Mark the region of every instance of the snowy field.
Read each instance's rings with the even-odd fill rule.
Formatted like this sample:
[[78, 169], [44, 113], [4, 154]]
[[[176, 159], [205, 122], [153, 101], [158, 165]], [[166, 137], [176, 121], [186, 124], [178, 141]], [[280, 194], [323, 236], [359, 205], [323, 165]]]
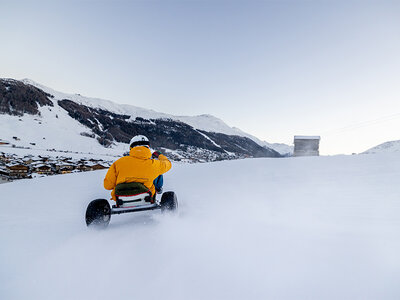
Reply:
[[48, 151], [44, 149], [27, 149], [8, 147], [0, 147], [0, 152], [7, 154], [5, 155], [10, 155], [14, 154], [19, 157], [23, 157], [28, 155], [39, 156], [43, 156], [50, 157], [54, 159], [58, 157], [65, 157], [75, 159], [77, 160], [82, 159], [100, 159], [106, 161], [114, 161], [120, 157], [125, 152], [121, 149], [109, 149], [109, 153], [105, 153], [101, 154], [97, 153], [74, 152], [70, 151], [65, 152], [59, 151]]
[[49, 299], [58, 300], [71, 299], [300, 299], [400, 299], [400, 155], [372, 155], [274, 159], [255, 159], [191, 165], [175, 165], [165, 177], [165, 190], [175, 190], [181, 203], [178, 214], [142, 213], [113, 216], [109, 228], [104, 231], [87, 229], [84, 222], [85, 207], [91, 199], [108, 197], [109, 193], [101, 188], [105, 171], [72, 174], [0, 184], [0, 299]]

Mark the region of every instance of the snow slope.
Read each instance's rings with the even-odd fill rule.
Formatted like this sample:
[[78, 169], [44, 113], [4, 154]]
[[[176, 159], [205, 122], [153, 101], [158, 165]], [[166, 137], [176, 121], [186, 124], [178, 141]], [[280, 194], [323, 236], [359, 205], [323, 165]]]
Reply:
[[400, 140], [395, 140], [397, 141], [391, 141], [383, 143], [368, 150], [362, 153], [365, 154], [385, 153], [387, 153], [400, 152]]
[[178, 215], [162, 215], [158, 212], [113, 216], [109, 228], [103, 232], [85, 228], [84, 217], [85, 207], [91, 199], [108, 197], [109, 193], [101, 188], [105, 171], [64, 175], [0, 184], [0, 299], [58, 299], [230, 299], [400, 299], [400, 220], [400, 157], [396, 155], [364, 155], [358, 156], [314, 157], [275, 159], [255, 159], [191, 165], [175, 165], [165, 177], [165, 190], [175, 190], [181, 203]]
[[[95, 108], [100, 108], [119, 114], [130, 115], [132, 119], [139, 117], [147, 119], [151, 119], [166, 118], [181, 121], [197, 129], [212, 132], [216, 132], [231, 135], [236, 135], [250, 138], [261, 146], [265, 146], [275, 150], [282, 154], [293, 152], [292, 147], [284, 144], [271, 144], [261, 140], [254, 136], [244, 132], [236, 127], [230, 127], [220, 119], [208, 114], [205, 114], [197, 116], [178, 116], [157, 112], [153, 110], [138, 107], [130, 105], [123, 105], [112, 102], [112, 101], [95, 98], [85, 97], [78, 94], [68, 94], [56, 91], [52, 89], [28, 79], [23, 79], [22, 82], [35, 86], [48, 93], [54, 96], [54, 100], [68, 99], [87, 106]], [[57, 106], [55, 101], [52, 102]]]
[[140, 107], [124, 104], [118, 104], [111, 101], [97, 98], [84, 97], [78, 94], [68, 94], [56, 91], [52, 89], [28, 79], [23, 79], [22, 82], [35, 86], [54, 96], [56, 100], [68, 99], [87, 106], [95, 108], [100, 108], [119, 114], [124, 114], [132, 116], [132, 118], [140, 117], [148, 119], [166, 118], [181, 121], [188, 124], [197, 129], [213, 132], [217, 132], [232, 135], [248, 136], [247, 134], [236, 128], [229, 126], [220, 119], [211, 115], [205, 114], [197, 116], [178, 116], [157, 112], [153, 110], [141, 108]]
[[[104, 148], [98, 143], [96, 139], [87, 137], [81, 135], [82, 132], [90, 133], [89, 129], [70, 117], [66, 111], [56, 104], [53, 108], [46, 106], [38, 108], [42, 116], [38, 116], [26, 114], [23, 117], [6, 115], [0, 115], [1, 140], [2, 139], [20, 147], [30, 147], [36, 151], [50, 149], [74, 151], [87, 153], [106, 154], [120, 154], [127, 150], [127, 144], [117, 143], [113, 149]], [[16, 149], [3, 146], [0, 151], [11, 153], [15, 153]], [[13, 139], [17, 136], [18, 140]]]

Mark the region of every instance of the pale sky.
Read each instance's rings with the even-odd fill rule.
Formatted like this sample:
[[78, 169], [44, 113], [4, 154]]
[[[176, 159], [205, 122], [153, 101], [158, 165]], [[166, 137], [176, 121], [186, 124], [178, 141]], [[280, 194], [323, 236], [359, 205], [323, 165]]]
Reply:
[[269, 142], [293, 143], [293, 135], [321, 135], [321, 155], [360, 152], [383, 142], [400, 139], [400, 1], [222, 1], [181, 0], [145, 1], [77, 0], [63, 1], [18, 1], [0, 0], [0, 76], [18, 79], [28, 78], [59, 91], [106, 99], [177, 115], [213, 114], [229, 124]]

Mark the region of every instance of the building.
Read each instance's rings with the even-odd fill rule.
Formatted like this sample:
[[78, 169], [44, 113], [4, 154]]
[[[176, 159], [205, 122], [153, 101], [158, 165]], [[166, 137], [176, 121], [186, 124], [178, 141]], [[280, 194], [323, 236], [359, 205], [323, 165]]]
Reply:
[[319, 150], [320, 136], [295, 136], [294, 139], [294, 151], [293, 156], [319, 156]]
[[11, 160], [11, 158], [7, 155], [3, 153], [1, 153], [0, 156], [0, 162], [7, 163], [9, 163]]
[[0, 182], [1, 180], [5, 181], [9, 180], [10, 176], [10, 171], [9, 173], [8, 169], [4, 168], [5, 167], [0, 166]]
[[56, 169], [59, 173], [64, 174], [70, 173], [76, 169], [77, 169], [77, 167], [74, 163], [70, 162], [62, 162], [56, 165]]
[[29, 167], [23, 164], [17, 163], [13, 164], [10, 164], [6, 165], [10, 175], [10, 177], [15, 178], [27, 178], [29, 175]]
[[0, 145], [10, 145], [10, 143], [6, 141], [0, 139]]
[[91, 170], [97, 170], [106, 169], [109, 167], [99, 163], [97, 163], [91, 166]]
[[79, 164], [77, 169], [82, 172], [91, 171], [91, 167], [85, 164], [85, 163], [81, 163]]
[[54, 173], [52, 167], [50, 165], [42, 164], [37, 164], [33, 167], [33, 171], [36, 173], [44, 175], [52, 175]]

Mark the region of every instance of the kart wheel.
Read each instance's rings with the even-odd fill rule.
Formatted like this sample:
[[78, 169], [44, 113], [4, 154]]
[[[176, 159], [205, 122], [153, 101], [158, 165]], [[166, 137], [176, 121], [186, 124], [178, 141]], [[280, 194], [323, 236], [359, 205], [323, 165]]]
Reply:
[[177, 197], [175, 193], [173, 192], [167, 192], [163, 193], [160, 204], [161, 206], [161, 210], [162, 212], [167, 211], [175, 211], [178, 207]]
[[86, 222], [87, 226], [93, 226], [91, 225], [101, 228], [106, 228], [108, 225], [110, 221], [111, 217], [111, 209], [110, 205], [108, 201], [104, 199], [97, 199], [90, 202], [90, 203], [87, 208], [86, 213]]

